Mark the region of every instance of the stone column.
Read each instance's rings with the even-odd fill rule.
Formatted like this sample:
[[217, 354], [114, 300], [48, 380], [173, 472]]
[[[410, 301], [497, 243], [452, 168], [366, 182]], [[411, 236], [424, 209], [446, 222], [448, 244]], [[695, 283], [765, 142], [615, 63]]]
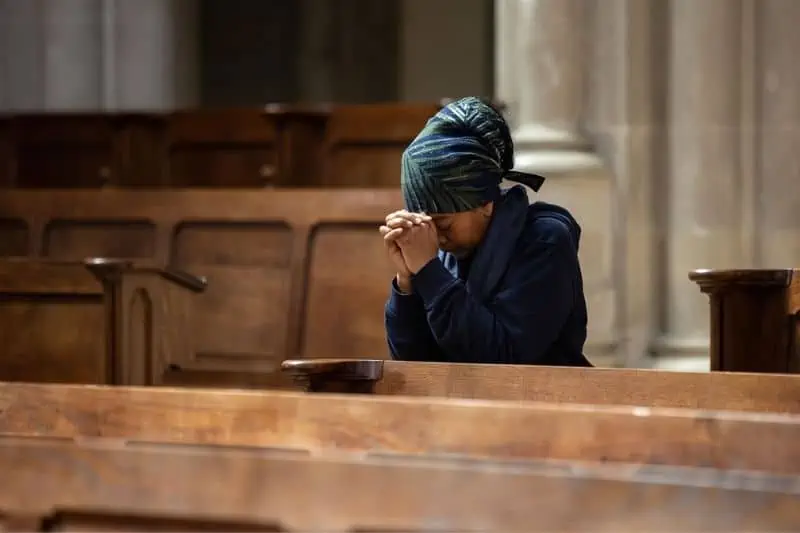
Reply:
[[0, 59], [2, 67], [0, 71], [3, 97], [0, 101], [0, 111], [22, 111], [32, 109], [39, 109], [43, 106], [42, 51], [41, 26], [38, 14], [38, 1], [28, 1], [0, 0]]
[[666, 184], [662, 189], [664, 202], [668, 202], [665, 224], [666, 242], [662, 264], [665, 268], [666, 310], [662, 319], [662, 334], [655, 344], [654, 351], [659, 357], [657, 367], [708, 370], [709, 307], [707, 299], [687, 277], [688, 271], [699, 268], [734, 268], [742, 265], [741, 226], [742, 205], [741, 188], [741, 78], [742, 0], [671, 0], [669, 15], [671, 31], [668, 71], [669, 92], [667, 109], [668, 125]]
[[156, 110], [194, 104], [197, 99], [196, 0], [0, 0], [0, 82], [5, 87], [0, 93], [0, 109], [15, 111], [53, 111]]
[[102, 0], [61, 0], [57, 1], [35, 0], [0, 0], [0, 50], [3, 60], [2, 73], [6, 88], [3, 108], [13, 111], [82, 111], [100, 109], [102, 101]]
[[137, 111], [157, 111], [196, 105], [198, 99], [197, 14], [196, 0], [105, 0], [107, 30], [105, 35], [106, 61], [106, 102], [109, 109]]
[[42, 2], [41, 12], [43, 21], [44, 51], [44, 108], [48, 110], [57, 110], [84, 111], [97, 110], [101, 107], [103, 88], [102, 63], [102, 0], [60, 0]]
[[797, 22], [800, 18], [800, 2], [789, 0], [755, 0], [755, 7], [758, 11], [756, 32], [758, 57], [754, 70], [756, 109], [760, 110], [757, 130], [760, 134], [756, 144], [758, 167], [755, 172], [759, 194], [755, 203], [758, 266], [765, 268], [800, 268], [800, 172], [800, 100], [800, 71], [797, 67], [797, 52], [800, 48], [800, 33], [797, 28]]
[[594, 169], [602, 165], [579, 131], [585, 103], [588, 59], [586, 55], [589, 31], [586, 0], [498, 0], [496, 4], [497, 34], [497, 92], [500, 99], [508, 105], [510, 118], [514, 124], [518, 155], [516, 164], [521, 168], [534, 168], [544, 172], [573, 172], [578, 169]]
[[612, 227], [611, 204], [613, 179], [609, 171], [582, 134], [582, 122], [585, 118], [589, 58], [587, 54], [592, 39], [590, 6], [586, 0], [496, 0], [496, 97], [507, 106], [516, 146], [516, 165], [517, 169], [540, 173], [549, 178], [540, 193], [541, 199], [565, 206], [575, 215], [582, 227], [581, 260], [584, 267], [584, 282], [590, 317], [586, 354], [599, 364], [611, 363], [616, 354], [616, 297], [612, 274]]

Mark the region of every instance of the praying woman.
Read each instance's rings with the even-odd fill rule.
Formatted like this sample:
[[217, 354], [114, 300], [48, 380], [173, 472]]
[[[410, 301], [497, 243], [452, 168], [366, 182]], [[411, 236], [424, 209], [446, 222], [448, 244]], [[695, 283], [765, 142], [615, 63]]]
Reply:
[[545, 365], [591, 367], [583, 352], [587, 329], [587, 313], [578, 251], [581, 229], [571, 214], [562, 207], [539, 201], [530, 204], [525, 188], [519, 185], [502, 190], [501, 181], [520, 183], [538, 191], [545, 179], [540, 176], [513, 171], [513, 144], [507, 123], [495, 108], [479, 98], [469, 97], [450, 103], [431, 118], [402, 155], [401, 186], [406, 208], [389, 214], [379, 230], [396, 273], [385, 309], [385, 328], [392, 358], [408, 361]]

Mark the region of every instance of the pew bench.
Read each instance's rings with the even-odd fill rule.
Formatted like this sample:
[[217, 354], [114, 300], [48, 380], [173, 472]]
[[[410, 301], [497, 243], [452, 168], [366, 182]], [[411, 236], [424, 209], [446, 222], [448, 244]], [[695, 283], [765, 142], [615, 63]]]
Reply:
[[205, 281], [180, 271], [147, 266], [128, 261], [94, 257], [82, 262], [16, 258], [0, 258], [0, 345], [4, 347], [0, 363], [0, 380], [19, 381], [147, 385], [158, 381], [158, 375], [164, 367], [187, 356], [188, 319], [197, 294], [205, 290]]
[[68, 440], [0, 438], [0, 468], [5, 475], [0, 491], [0, 508], [9, 523], [23, 518], [44, 530], [185, 531], [211, 530], [215, 526], [227, 531], [375, 531], [493, 531], [516, 532], [543, 531], [791, 531], [800, 526], [800, 480], [796, 477], [690, 468], [611, 465], [588, 462], [532, 461], [509, 463], [480, 459], [365, 455], [313, 456], [283, 452], [194, 445], [172, 446], [110, 442], [100, 439], [76, 443]]
[[426, 396], [498, 400], [701, 409], [706, 410], [800, 413], [800, 376], [729, 372], [692, 373], [643, 369], [578, 368], [516, 365], [425, 363], [388, 360], [336, 359], [321, 360], [303, 359], [282, 362], [282, 370], [294, 379], [298, 387], [307, 392], [330, 392], [401, 396]]
[[97, 436], [143, 442], [195, 443], [319, 450], [337, 450], [399, 454], [442, 454], [512, 460], [551, 459], [704, 467], [800, 474], [800, 415], [722, 412], [678, 409], [431, 398], [214, 390], [0, 383], [0, 434], [68, 438]]
[[37, 188], [161, 187], [221, 187], [225, 188], [304, 187], [398, 187], [401, 153], [440, 107], [441, 102], [340, 105], [296, 105], [276, 104], [247, 108], [177, 110], [165, 113], [29, 113], [0, 116], [0, 187]]
[[382, 314], [393, 273], [376, 229], [387, 213], [403, 205], [399, 190], [374, 189], [352, 190], [126, 190], [110, 189], [98, 191], [5, 191], [0, 197], [0, 257], [20, 257], [40, 261], [79, 261], [88, 256], [114, 256], [204, 275], [209, 283], [202, 296], [194, 300], [187, 326], [191, 333], [183, 336], [189, 353], [154, 370], [153, 385], [257, 387], [283, 386], [279, 364], [287, 358], [353, 357], [355, 353], [374, 359], [388, 357]]

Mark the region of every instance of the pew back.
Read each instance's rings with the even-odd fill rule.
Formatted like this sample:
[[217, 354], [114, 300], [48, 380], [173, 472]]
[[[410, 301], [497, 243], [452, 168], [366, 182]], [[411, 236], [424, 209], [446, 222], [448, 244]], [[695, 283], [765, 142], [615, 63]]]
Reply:
[[291, 457], [273, 452], [203, 447], [127, 446], [100, 441], [80, 444], [53, 441], [0, 439], [0, 467], [4, 473], [0, 507], [8, 518], [27, 517], [29, 525], [43, 522], [47, 530], [182, 531], [218, 530], [223, 531], [429, 532], [496, 531], [791, 531], [800, 524], [800, 487], [797, 478], [690, 469], [612, 467], [590, 463], [531, 462], [511, 463], [446, 458], [324, 457]]
[[310, 392], [351, 392], [381, 395], [424, 396], [500, 400], [680, 408], [739, 411], [800, 413], [800, 377], [788, 375], [714, 372], [706, 373], [674, 372], [639, 369], [577, 368], [513, 365], [453, 364], [371, 360], [289, 360], [282, 364], [284, 371], [294, 377], [299, 386]]
[[167, 126], [166, 183], [174, 187], [238, 187], [264, 187], [268, 186], [299, 187], [313, 185], [314, 180], [323, 173], [322, 148], [328, 111], [325, 107], [296, 107], [270, 105], [262, 109], [211, 109], [174, 112], [165, 119]]
[[453, 399], [268, 392], [221, 391], [183, 389], [24, 384], [0, 384], [0, 434], [69, 438], [98, 436], [144, 442], [198, 443], [312, 450], [337, 450], [419, 455], [437, 454], [519, 460], [551, 459], [687, 466], [800, 474], [800, 415], [765, 413], [740, 413], [658, 408], [510, 402]]
[[398, 190], [274, 190], [270, 191], [206, 190], [106, 190], [96, 191], [8, 191], [0, 197], [0, 239], [3, 255], [73, 262], [88, 256], [114, 257], [167, 265], [205, 277], [209, 286], [192, 313], [192, 349], [184, 360], [175, 360], [156, 383], [246, 383], [237, 376], [273, 375], [285, 358], [352, 357], [386, 358], [387, 354], [383, 322], [383, 307], [393, 273], [376, 230], [384, 215], [402, 204]]
[[97, 384], [108, 383], [111, 375], [111, 362], [107, 357], [107, 340], [100, 332], [108, 327], [103, 286], [82, 264], [12, 259], [0, 262], [0, 346], [4, 347], [0, 366], [0, 379], [51, 382], [93, 383]]
[[374, 104], [369, 106], [361, 105], [342, 105], [334, 107], [328, 127], [324, 146], [326, 170], [322, 186], [333, 187], [361, 186], [366, 187], [400, 187], [401, 156], [406, 147], [416, 136], [430, 117], [438, 111], [440, 105], [430, 104]]
[[83, 262], [17, 258], [0, 258], [0, 343], [3, 347], [3, 355], [0, 359], [0, 379], [14, 381], [144, 385], [157, 382], [162, 369], [172, 361], [187, 357], [189, 333], [187, 322], [192, 306], [192, 296], [204, 289], [204, 281], [185, 273], [126, 262], [96, 258]]
[[400, 153], [439, 108], [437, 103], [383, 103], [379, 104], [297, 106], [270, 104], [260, 108], [196, 109], [164, 113], [43, 113], [0, 116], [0, 186], [63, 188], [91, 188], [107, 186], [144, 187], [396, 187], [399, 183]]

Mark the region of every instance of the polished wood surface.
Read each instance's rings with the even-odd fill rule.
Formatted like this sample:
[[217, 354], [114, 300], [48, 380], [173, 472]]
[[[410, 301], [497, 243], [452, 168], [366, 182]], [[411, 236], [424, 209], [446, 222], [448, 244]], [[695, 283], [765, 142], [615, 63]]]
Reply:
[[271, 104], [259, 108], [195, 109], [163, 113], [50, 113], [6, 115], [0, 118], [0, 186], [35, 188], [170, 187], [255, 188], [278, 187], [399, 187], [400, 159], [402, 152], [440, 107], [439, 102], [343, 105], [303, 105]]
[[709, 296], [710, 308], [710, 353], [712, 370], [753, 372], [800, 373], [800, 269], [740, 269], [736, 270], [698, 270], [690, 273], [689, 278], [699, 285], [700, 289]]
[[84, 261], [13, 258], [0, 258], [0, 344], [4, 348], [0, 363], [0, 380], [108, 384], [152, 384], [172, 360], [189, 357], [187, 351], [188, 321], [195, 297], [205, 289], [205, 281], [184, 272], [104, 258], [90, 258]]
[[542, 366], [425, 363], [385, 360], [288, 360], [281, 365], [286, 373], [294, 377], [298, 385], [311, 392], [356, 392], [380, 395], [429, 396], [478, 399], [659, 407], [761, 412], [780, 412], [800, 414], [800, 376], [778, 374], [717, 372], [703, 373], [631, 369], [546, 367]]
[[209, 530], [202, 524], [214, 524], [226, 531], [383, 532], [544, 531], [726, 531], [792, 531], [800, 527], [800, 485], [796, 477], [682, 468], [617, 466], [586, 462], [568, 463], [552, 461], [505, 462], [441, 457], [417, 458], [343, 455], [307, 457], [282, 452], [191, 446], [170, 447], [94, 441], [80, 444], [36, 439], [0, 439], [0, 465], [5, 477], [0, 489], [0, 507], [6, 516], [43, 517], [47, 525], [63, 530], [144, 531], [182, 530], [187, 531]]
[[[168, 384], [264, 387], [291, 386], [291, 380], [281, 375], [278, 365], [287, 358], [386, 358], [388, 354], [383, 323], [383, 311], [393, 272], [376, 229], [387, 213], [403, 205], [399, 191], [382, 189], [336, 190], [128, 190], [110, 189], [95, 191], [33, 191], [7, 190], [0, 197], [0, 243], [7, 242], [3, 255], [62, 261], [79, 261], [88, 256], [111, 257], [168, 266], [206, 278], [208, 287], [193, 304], [189, 326], [192, 332], [182, 338], [191, 345], [188, 351], [170, 357], [164, 365], [154, 364], [153, 384]], [[135, 305], [133, 300], [123, 299], [119, 305]]]
[[0, 385], [0, 433], [74, 438], [99, 436], [141, 441], [271, 447], [311, 450], [336, 450], [420, 455], [435, 454], [522, 460], [536, 459], [591, 460], [620, 463], [659, 464], [800, 474], [800, 415], [720, 412], [679, 409], [404, 397], [183, 389], [21, 384]]

